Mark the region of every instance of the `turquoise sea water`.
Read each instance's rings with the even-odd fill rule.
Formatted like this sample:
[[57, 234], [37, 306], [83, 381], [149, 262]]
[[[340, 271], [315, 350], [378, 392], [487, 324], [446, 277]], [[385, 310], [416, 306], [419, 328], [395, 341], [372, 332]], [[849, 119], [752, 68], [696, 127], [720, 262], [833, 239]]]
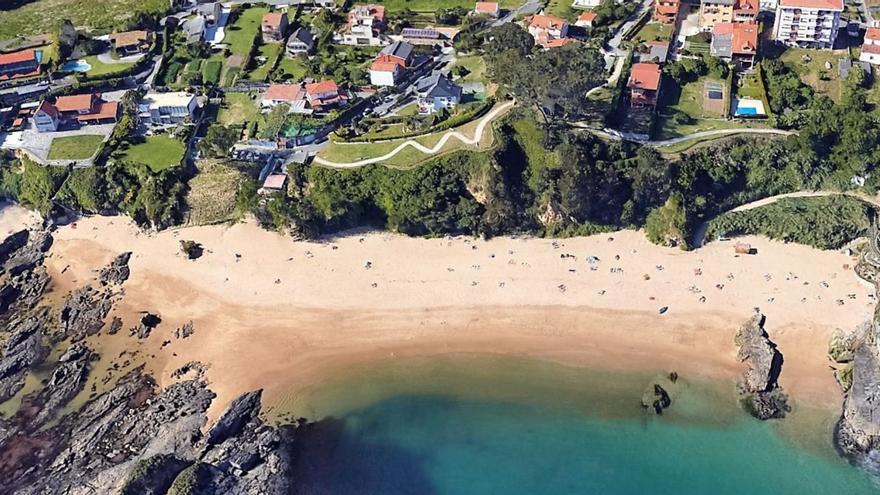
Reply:
[[288, 404], [287, 410], [301, 412], [304, 408], [333, 414], [337, 419], [327, 420], [306, 437], [298, 468], [302, 493], [363, 494], [771, 494], [880, 494], [878, 481], [837, 458], [830, 446], [830, 417], [798, 406], [786, 424], [760, 422], [747, 417], [727, 395], [727, 387], [680, 380], [671, 411], [661, 418], [643, 414], [639, 405], [640, 390], [651, 376], [630, 376], [615, 382], [613, 375], [516, 360], [456, 358], [357, 370], [352, 376], [306, 391], [297, 404]]

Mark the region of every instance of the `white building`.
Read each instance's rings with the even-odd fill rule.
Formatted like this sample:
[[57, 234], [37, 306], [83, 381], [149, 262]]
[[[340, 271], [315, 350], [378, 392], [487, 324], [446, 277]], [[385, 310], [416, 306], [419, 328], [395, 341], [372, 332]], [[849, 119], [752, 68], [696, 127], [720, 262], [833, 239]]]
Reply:
[[198, 103], [197, 97], [193, 94], [182, 92], [171, 92], [165, 93], [149, 92], [139, 104], [139, 116], [144, 123], [151, 124], [177, 124], [194, 118]]
[[774, 26], [773, 37], [776, 41], [789, 45], [810, 48], [832, 48], [838, 33], [841, 14], [844, 8], [844, 0], [780, 0], [776, 12], [776, 18]]
[[572, 7], [576, 9], [590, 9], [595, 8], [600, 6], [603, 0], [573, 0]]
[[778, 0], [760, 0], [759, 5], [761, 11], [775, 12], [778, 6]]
[[864, 42], [860, 55], [859, 60], [863, 62], [867, 62], [874, 65], [880, 65], [880, 28], [874, 27], [869, 27], [866, 31]]

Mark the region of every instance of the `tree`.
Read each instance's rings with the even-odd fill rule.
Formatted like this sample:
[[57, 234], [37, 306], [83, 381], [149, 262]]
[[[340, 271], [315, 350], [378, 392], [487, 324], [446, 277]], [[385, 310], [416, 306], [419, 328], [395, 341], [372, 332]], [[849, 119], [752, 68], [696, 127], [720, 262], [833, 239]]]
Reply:
[[662, 207], [654, 210], [648, 215], [645, 228], [646, 234], [651, 242], [658, 244], [669, 246], [678, 246], [683, 249], [687, 249], [687, 244], [686, 235], [687, 217], [684, 208], [681, 206], [682, 198], [677, 194], [670, 197]]
[[67, 59], [72, 53], [77, 41], [78, 35], [73, 23], [69, 20], [65, 19], [61, 21], [61, 22], [55, 35], [59, 56], [61, 60]]
[[277, 138], [287, 125], [290, 107], [286, 104], [279, 104], [270, 111], [266, 118], [265, 124], [261, 127], [260, 134], [261, 137], [267, 139], [273, 139]]
[[216, 124], [210, 126], [205, 136], [199, 143], [199, 148], [203, 156], [211, 158], [225, 157], [237, 140], [237, 133], [232, 129]]

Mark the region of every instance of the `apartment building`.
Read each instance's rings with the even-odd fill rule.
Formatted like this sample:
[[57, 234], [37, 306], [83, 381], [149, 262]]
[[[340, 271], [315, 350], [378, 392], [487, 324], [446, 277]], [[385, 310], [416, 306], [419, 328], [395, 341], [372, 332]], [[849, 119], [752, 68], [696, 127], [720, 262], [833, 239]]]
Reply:
[[777, 41], [788, 45], [809, 48], [832, 48], [838, 33], [841, 14], [844, 9], [844, 0], [780, 0], [777, 8], [773, 34], [773, 38]]

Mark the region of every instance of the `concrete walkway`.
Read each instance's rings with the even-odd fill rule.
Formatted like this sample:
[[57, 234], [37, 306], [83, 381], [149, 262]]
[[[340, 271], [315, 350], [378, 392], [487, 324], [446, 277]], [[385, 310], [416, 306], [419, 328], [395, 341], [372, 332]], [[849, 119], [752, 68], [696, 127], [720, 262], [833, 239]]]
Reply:
[[314, 163], [327, 167], [344, 169], [361, 167], [382, 162], [390, 159], [408, 147], [412, 147], [427, 155], [433, 155], [440, 152], [450, 139], [455, 138], [465, 145], [474, 145], [481, 142], [486, 127], [497, 117], [513, 107], [516, 101], [510, 101], [497, 106], [480, 120], [477, 125], [474, 136], [470, 138], [454, 130], [449, 131], [443, 135], [435, 146], [430, 149], [413, 139], [408, 139], [389, 152], [381, 156], [348, 163], [340, 163], [327, 160], [319, 156], [315, 156]]
[[606, 139], [618, 141], [628, 141], [650, 146], [659, 147], [668, 146], [682, 143], [687, 141], [711, 137], [716, 137], [742, 135], [749, 134], [782, 135], [784, 136], [797, 134], [797, 131], [790, 131], [778, 129], [766, 128], [720, 129], [698, 132], [684, 136], [662, 140], [647, 140], [637, 135], [606, 128], [602, 130], [589, 128], [586, 124], [579, 122], [573, 122], [571, 126], [584, 129]]

